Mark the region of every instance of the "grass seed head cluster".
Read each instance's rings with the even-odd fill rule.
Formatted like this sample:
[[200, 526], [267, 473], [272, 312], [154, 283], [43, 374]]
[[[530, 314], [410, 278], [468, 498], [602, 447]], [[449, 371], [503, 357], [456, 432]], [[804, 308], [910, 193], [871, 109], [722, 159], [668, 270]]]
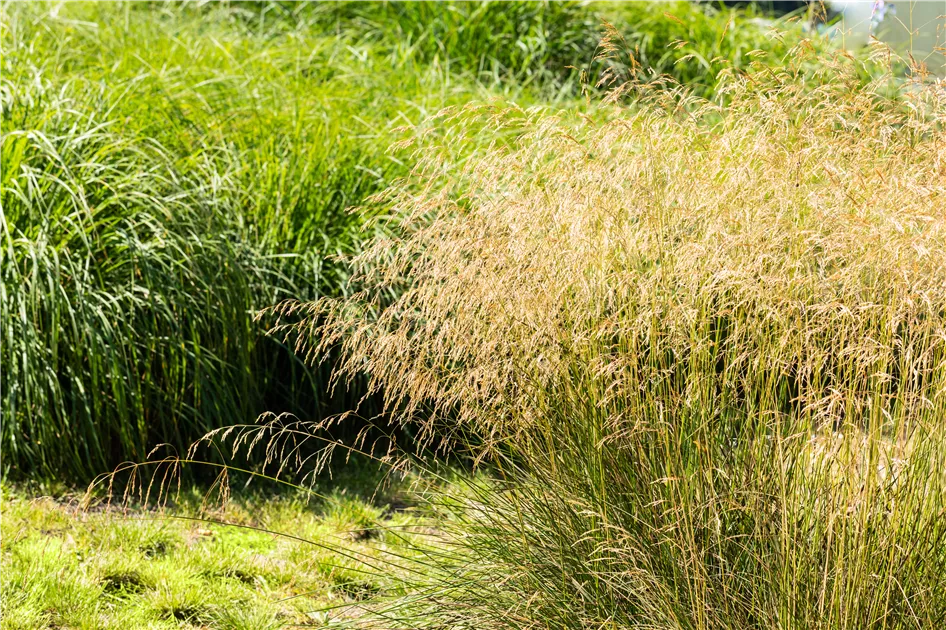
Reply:
[[[422, 149], [413, 176], [386, 193], [405, 230], [359, 257], [366, 290], [351, 298], [283, 308], [308, 315], [301, 342], [311, 353], [338, 342], [346, 349], [339, 375], [367, 374], [392, 411], [488, 461], [504, 482], [479, 488], [476, 499], [448, 503], [457, 535], [427, 612], [431, 623], [455, 627], [864, 628], [933, 628], [946, 623], [946, 447], [943, 434], [946, 407], [946, 95], [941, 84], [893, 86], [892, 76], [871, 74], [843, 55], [814, 67], [800, 48], [784, 69], [729, 74], [722, 105], [632, 82], [617, 89], [615, 101], [633, 94], [632, 104], [576, 118], [520, 109], [477, 108], [443, 113], [444, 118], [511, 138], [459, 165], [451, 157], [463, 133], [440, 149]], [[380, 298], [396, 286], [403, 290], [392, 303]]]

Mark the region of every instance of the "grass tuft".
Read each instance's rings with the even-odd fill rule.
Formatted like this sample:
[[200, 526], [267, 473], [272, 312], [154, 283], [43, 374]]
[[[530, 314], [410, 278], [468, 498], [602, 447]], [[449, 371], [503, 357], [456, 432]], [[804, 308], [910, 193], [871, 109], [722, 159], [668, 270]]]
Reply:
[[[344, 347], [340, 378], [365, 374], [395, 417], [450, 441], [496, 471], [498, 481], [472, 485], [468, 495], [443, 502], [444, 545], [427, 554], [429, 572], [401, 610], [411, 627], [530, 628], [645, 627], [676, 628], [934, 628], [946, 623], [946, 434], [946, 178], [946, 102], [941, 84], [903, 83], [847, 57], [810, 59], [801, 47], [778, 73], [763, 65], [724, 77], [727, 97], [721, 104], [635, 80], [612, 91], [611, 102], [632, 97], [631, 106], [579, 118], [536, 111], [473, 108], [451, 115], [481, 135], [485, 124], [514, 139], [455, 167], [450, 148], [424, 150], [412, 178], [381, 196], [400, 218], [403, 233], [380, 241], [354, 261], [365, 290], [348, 298], [283, 306], [279, 312], [306, 315], [299, 351], [317, 354], [330, 343]], [[378, 311], [378, 296], [402, 286], [398, 299]]]

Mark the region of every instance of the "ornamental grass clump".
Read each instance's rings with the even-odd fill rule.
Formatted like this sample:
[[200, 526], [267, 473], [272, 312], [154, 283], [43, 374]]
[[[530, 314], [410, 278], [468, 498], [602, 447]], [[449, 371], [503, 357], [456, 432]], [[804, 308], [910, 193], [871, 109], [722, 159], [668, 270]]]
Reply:
[[310, 420], [351, 408], [349, 401], [323, 396], [328, 375], [309, 370], [253, 320], [254, 312], [289, 296], [305, 299], [345, 292], [347, 277], [334, 257], [354, 252], [381, 222], [368, 225], [374, 214], [346, 211], [383, 187], [402, 164], [383, 150], [390, 143], [387, 119], [406, 115], [402, 104], [440, 109], [446, 97], [428, 87], [442, 84], [442, 74], [380, 57], [371, 48], [344, 48], [339, 37], [321, 32], [248, 31], [233, 20], [232, 8], [220, 3], [198, 15], [188, 3], [35, 3], [0, 4], [0, 396], [2, 475], [17, 478], [36, 475], [82, 482], [125, 461], [140, 461], [162, 443], [162, 453], [185, 453], [191, 442], [214, 428], [251, 419], [268, 410], [295, 413]]
[[425, 586], [399, 608], [412, 626], [552, 628], [937, 628], [946, 624], [946, 98], [942, 85], [893, 86], [891, 76], [865, 72], [843, 55], [815, 66], [798, 49], [786, 67], [724, 76], [725, 106], [635, 82], [613, 92], [614, 104], [586, 117], [554, 116], [545, 111], [481, 108], [447, 112], [452, 130], [491, 128], [511, 139], [457, 166], [450, 153], [468, 139], [453, 130], [438, 148], [421, 150], [417, 169], [385, 195], [403, 230], [355, 259], [364, 291], [350, 298], [284, 305], [307, 352], [342, 344], [339, 378], [365, 374], [393, 415], [487, 464], [498, 478], [444, 502], [443, 545], [428, 553]]

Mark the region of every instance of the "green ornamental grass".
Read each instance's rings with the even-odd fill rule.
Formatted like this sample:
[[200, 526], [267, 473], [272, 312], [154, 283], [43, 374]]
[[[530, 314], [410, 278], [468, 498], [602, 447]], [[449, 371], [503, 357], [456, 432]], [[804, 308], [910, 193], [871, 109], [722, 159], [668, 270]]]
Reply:
[[[946, 625], [946, 106], [942, 84], [895, 76], [879, 64], [844, 54], [827, 57], [799, 23], [769, 23], [753, 12], [682, 3], [203, 3], [2, 4], [0, 311], [4, 476], [53, 475], [76, 481], [159, 450], [196, 460], [193, 439], [229, 440], [242, 457], [251, 446], [282, 475], [296, 465], [324, 467], [336, 446], [320, 429], [346, 425], [330, 414], [356, 410], [406, 429], [419, 447], [478, 465], [486, 474], [418, 486], [426, 517], [338, 495], [318, 517], [275, 501], [222, 515], [260, 530], [87, 516], [80, 528], [62, 506], [26, 502], [3, 490], [3, 626], [274, 628], [297, 622], [388, 628], [938, 628]], [[260, 426], [247, 424], [266, 411], [297, 413]], [[168, 499], [161, 475], [150, 485], [128, 487]], [[353, 451], [389, 445], [361, 431]]]

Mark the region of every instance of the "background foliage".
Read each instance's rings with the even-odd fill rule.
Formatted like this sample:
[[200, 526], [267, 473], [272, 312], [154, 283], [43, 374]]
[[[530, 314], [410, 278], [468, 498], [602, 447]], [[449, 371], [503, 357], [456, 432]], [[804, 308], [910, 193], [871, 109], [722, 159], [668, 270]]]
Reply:
[[[500, 97], [525, 105], [547, 102], [579, 106], [580, 72], [565, 66], [592, 67], [604, 17], [620, 25], [636, 61], [687, 82], [700, 94], [712, 94], [720, 56], [741, 67], [755, 47], [768, 48], [775, 63], [787, 45], [765, 35], [754, 14], [690, 5], [539, 3], [77, 3], [8, 3], [3, 5], [2, 208], [2, 437], [5, 473], [67, 473], [86, 478], [124, 460], [142, 460], [156, 444], [168, 443], [179, 453], [208, 429], [252, 419], [264, 411], [293, 412], [308, 420], [351, 409], [363, 390], [357, 382], [333, 398], [326, 393], [327, 366], [308, 368], [253, 321], [254, 312], [288, 298], [305, 299], [346, 293], [348, 271], [336, 258], [356, 253], [369, 238], [390, 227], [385, 208], [361, 203], [411, 168], [410, 153], [386, 151], [400, 125], [414, 125], [417, 137], [445, 132], [422, 124], [443, 106]], [[456, 149], [471, 155], [476, 140]]]

